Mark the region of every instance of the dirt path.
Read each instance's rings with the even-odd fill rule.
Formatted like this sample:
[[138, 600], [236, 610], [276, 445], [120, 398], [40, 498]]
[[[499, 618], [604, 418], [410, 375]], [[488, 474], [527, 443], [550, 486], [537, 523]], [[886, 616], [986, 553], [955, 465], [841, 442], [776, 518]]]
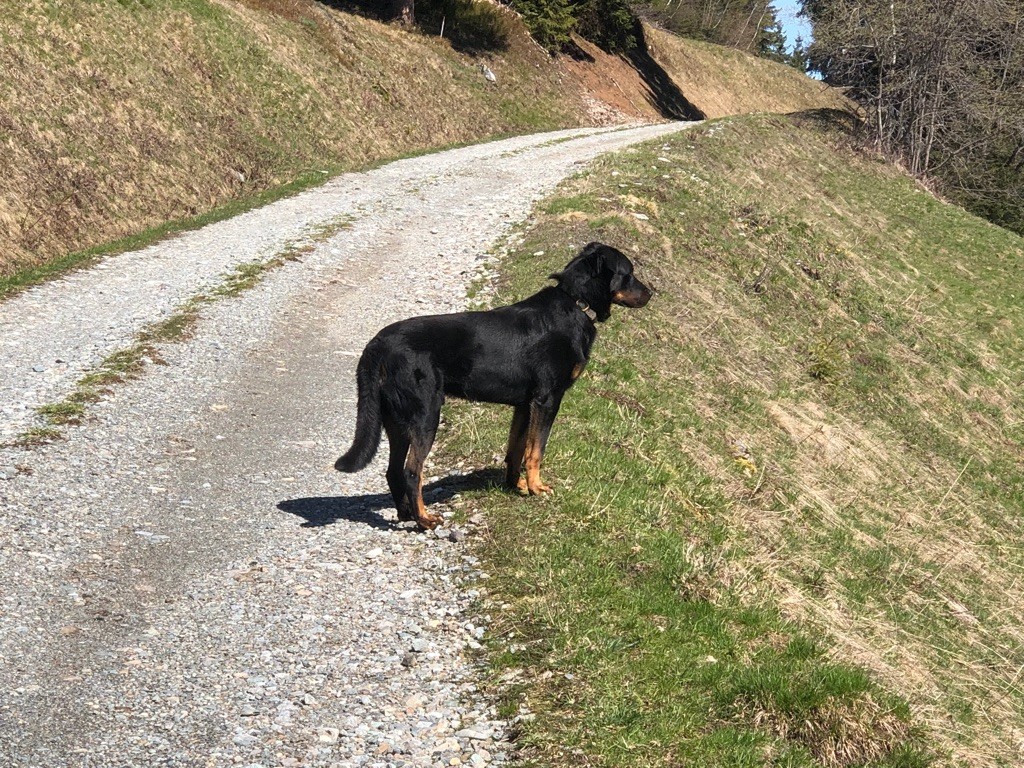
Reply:
[[[32, 424], [32, 408], [66, 395], [83, 372], [238, 264], [268, 258], [298, 240], [314, 243], [311, 253], [270, 273], [252, 290], [206, 307], [191, 341], [162, 348], [164, 361], [93, 408], [89, 421], [52, 446], [0, 450], [0, 711], [0, 761], [9, 766], [450, 765], [453, 757], [474, 766], [504, 761], [504, 726], [476, 692], [472, 666], [464, 653], [483, 633], [464, 612], [483, 587], [464, 542], [398, 527], [382, 484], [380, 460], [359, 476], [338, 476], [330, 466], [353, 432], [353, 364], [366, 339], [394, 318], [461, 308], [467, 283], [485, 263], [478, 259], [570, 171], [598, 154], [686, 127], [678, 123], [612, 132], [586, 131], [516, 139], [396, 163], [369, 173], [343, 176], [323, 187], [47, 285], [0, 305], [0, 402], [3, 436], [13, 436]], [[434, 486], [435, 498], [456, 493], [458, 480], [451, 478]], [[319, 242], [314, 234], [332, 223], [347, 226]]]

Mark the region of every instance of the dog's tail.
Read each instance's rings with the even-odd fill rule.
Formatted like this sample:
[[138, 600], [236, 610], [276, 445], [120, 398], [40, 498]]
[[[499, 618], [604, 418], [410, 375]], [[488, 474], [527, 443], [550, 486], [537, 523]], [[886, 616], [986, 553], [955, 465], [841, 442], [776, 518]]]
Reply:
[[376, 454], [380, 442], [382, 425], [380, 392], [381, 386], [381, 353], [370, 343], [361, 357], [357, 367], [357, 383], [358, 399], [355, 434], [352, 447], [335, 462], [335, 470], [349, 473], [356, 472], [366, 467]]

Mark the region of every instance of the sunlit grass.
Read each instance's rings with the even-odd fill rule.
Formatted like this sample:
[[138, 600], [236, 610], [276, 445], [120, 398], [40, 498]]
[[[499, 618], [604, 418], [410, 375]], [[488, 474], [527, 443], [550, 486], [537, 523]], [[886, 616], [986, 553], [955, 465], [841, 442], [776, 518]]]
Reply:
[[[557, 491], [551, 498], [521, 500], [494, 489], [461, 503], [486, 508], [489, 531], [482, 548], [496, 624], [491, 649], [497, 677], [505, 676], [506, 712], [533, 714], [520, 724], [524, 759], [537, 765], [836, 765], [1015, 764], [1015, 730], [1024, 727], [1024, 699], [1016, 682], [1022, 659], [1020, 514], [1024, 497], [1020, 399], [1022, 313], [1016, 296], [1024, 253], [1021, 238], [941, 203], [874, 157], [853, 152], [842, 128], [820, 116], [723, 120], [602, 162], [542, 206], [535, 226], [505, 263], [497, 304], [532, 293], [586, 241], [600, 239], [629, 252], [659, 293], [644, 310], [621, 310], [600, 332], [591, 365], [563, 405], [544, 466]], [[503, 409], [457, 403], [447, 415], [446, 454], [479, 464], [502, 450], [508, 427]]]

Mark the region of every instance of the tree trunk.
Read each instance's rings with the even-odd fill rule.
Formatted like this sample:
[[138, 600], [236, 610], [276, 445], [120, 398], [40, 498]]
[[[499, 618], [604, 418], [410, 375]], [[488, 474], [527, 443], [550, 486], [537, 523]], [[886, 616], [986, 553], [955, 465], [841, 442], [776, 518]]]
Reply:
[[411, 26], [415, 23], [414, 0], [395, 0], [396, 13], [394, 18], [403, 26]]

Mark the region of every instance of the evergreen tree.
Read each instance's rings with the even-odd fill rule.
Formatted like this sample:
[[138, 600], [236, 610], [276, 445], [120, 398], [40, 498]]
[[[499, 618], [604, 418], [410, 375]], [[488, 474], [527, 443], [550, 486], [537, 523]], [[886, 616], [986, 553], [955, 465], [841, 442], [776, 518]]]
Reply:
[[798, 35], [795, 41], [793, 50], [789, 57], [789, 64], [800, 71], [806, 73], [810, 72], [810, 65], [806, 46], [802, 37]]
[[570, 0], [509, 0], [509, 4], [522, 15], [534, 38], [539, 43], [550, 51], [555, 51], [570, 42], [570, 35], [576, 29], [577, 19]]
[[768, 15], [770, 19], [759, 29], [758, 44], [758, 55], [783, 63], [789, 63], [790, 57], [786, 50], [786, 38], [781, 25], [775, 14], [774, 8], [770, 6]]

